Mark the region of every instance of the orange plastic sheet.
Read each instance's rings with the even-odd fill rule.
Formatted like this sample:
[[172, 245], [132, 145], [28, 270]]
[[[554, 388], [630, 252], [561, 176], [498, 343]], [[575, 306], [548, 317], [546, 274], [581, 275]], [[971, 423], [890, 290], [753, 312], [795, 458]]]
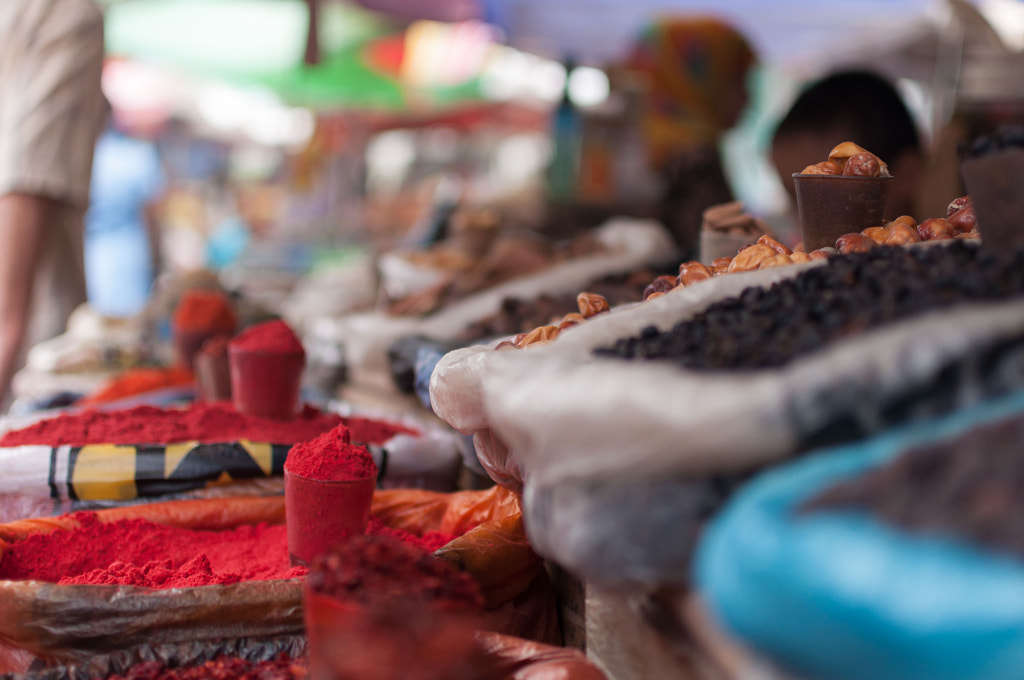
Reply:
[[[0, 671], [25, 671], [32, 662], [59, 665], [143, 644], [177, 644], [200, 640], [298, 634], [303, 631], [301, 579], [294, 579], [163, 590], [127, 586], [61, 585], [31, 581], [0, 581]], [[448, 494], [415, 490], [390, 490], [376, 493], [372, 510], [389, 526], [415, 531], [468, 532], [438, 552], [479, 580], [488, 600], [487, 629], [547, 641], [556, 639], [557, 627], [554, 598], [542, 575], [540, 559], [530, 550], [522, 527], [520, 505], [513, 495], [497, 490]], [[260, 522], [284, 523], [284, 497], [279, 496], [188, 500], [120, 507], [95, 512], [101, 522], [140, 518], [172, 526], [213, 530]], [[79, 524], [71, 515], [22, 520], [0, 526], [0, 557], [12, 543], [34, 534], [73, 529]]]

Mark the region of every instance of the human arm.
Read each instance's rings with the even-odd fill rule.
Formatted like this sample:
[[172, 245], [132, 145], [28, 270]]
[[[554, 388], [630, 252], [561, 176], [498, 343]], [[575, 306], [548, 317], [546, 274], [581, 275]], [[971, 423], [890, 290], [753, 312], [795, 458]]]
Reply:
[[0, 401], [6, 400], [17, 357], [27, 329], [33, 284], [47, 227], [59, 219], [68, 208], [59, 202], [36, 195], [20, 193], [10, 193], [0, 197]]

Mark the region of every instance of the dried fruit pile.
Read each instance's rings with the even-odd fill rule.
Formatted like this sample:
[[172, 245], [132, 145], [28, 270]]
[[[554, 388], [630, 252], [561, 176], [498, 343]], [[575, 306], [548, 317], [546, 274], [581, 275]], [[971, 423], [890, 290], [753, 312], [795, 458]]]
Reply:
[[1024, 558], [1024, 532], [1013, 518], [1020, 516], [1024, 497], [1024, 468], [1021, 464], [1020, 442], [1024, 440], [1024, 417], [977, 428], [955, 439], [908, 451], [883, 466], [827, 489], [800, 507], [800, 513], [849, 509], [865, 509], [890, 523], [916, 532], [953, 535]]
[[768, 288], [748, 288], [738, 297], [716, 302], [704, 311], [664, 332], [649, 326], [638, 336], [619, 340], [614, 346], [594, 350], [597, 355], [630, 359], [670, 361], [682, 367], [697, 369], [756, 369], [781, 366], [834, 341], [892, 321], [965, 302], [1001, 300], [1024, 293], [1024, 252], [1000, 258], [970, 244], [960, 242], [944, 247], [915, 249], [881, 248], [867, 253], [832, 257], [826, 266], [811, 269]]

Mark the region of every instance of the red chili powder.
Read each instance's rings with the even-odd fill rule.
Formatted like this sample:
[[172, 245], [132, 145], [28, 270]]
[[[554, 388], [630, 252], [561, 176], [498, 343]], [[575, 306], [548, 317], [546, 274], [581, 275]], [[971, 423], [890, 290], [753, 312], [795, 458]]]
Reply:
[[284, 465], [285, 470], [291, 474], [309, 479], [324, 481], [346, 481], [364, 479], [374, 476], [378, 471], [369, 451], [363, 446], [351, 445], [350, 430], [342, 424], [327, 432], [310, 441], [298, 444], [291, 449]]
[[160, 367], [140, 367], [127, 370], [117, 375], [96, 391], [79, 400], [76, 405], [81, 406], [101, 404], [160, 389], [187, 385], [195, 382], [192, 373], [185, 368], [177, 367], [164, 368]]
[[[80, 446], [90, 444], [165, 444], [192, 441], [207, 443], [228, 442], [246, 439], [250, 441], [279, 444], [294, 444], [312, 439], [346, 422], [341, 416], [322, 412], [307, 405], [294, 420], [282, 421], [245, 415], [238, 412], [228, 403], [197, 403], [185, 409], [161, 409], [149, 406], [113, 411], [87, 411], [75, 414], [65, 414], [39, 422], [25, 428], [8, 432], [0, 440], [0, 446], [44, 445], [54, 447], [64, 445]], [[364, 444], [382, 444], [397, 433], [418, 434], [414, 430], [397, 424], [354, 418], [349, 420], [352, 440]]]
[[[34, 580], [64, 584], [127, 585], [161, 589], [236, 583], [242, 581], [296, 578], [308, 572], [305, 567], [291, 567], [288, 556], [286, 526], [262, 523], [221, 531], [198, 530], [165, 526], [141, 518], [101, 523], [91, 511], [72, 514], [80, 525], [78, 529], [32, 535], [11, 545], [0, 560], [0, 580]], [[371, 518], [368, 532], [404, 542], [419, 549], [429, 542], [405, 531], [387, 528], [376, 518]]]
[[483, 600], [477, 584], [469, 575], [420, 548], [389, 536], [375, 535], [360, 535], [352, 537], [337, 549], [315, 559], [311, 567], [308, 581], [311, 591], [320, 595], [344, 601], [353, 601], [369, 606], [381, 598], [423, 601], [434, 603], [441, 602], [482, 609]]
[[234, 334], [237, 326], [237, 319], [230, 303], [226, 297], [218, 291], [202, 289], [189, 289], [183, 293], [175, 309], [171, 322], [175, 328], [182, 331], [204, 331]]
[[232, 348], [249, 352], [263, 352], [285, 354], [304, 354], [304, 350], [298, 338], [289, 326], [283, 320], [273, 320], [251, 326], [238, 335], [231, 343]]
[[307, 659], [290, 659], [284, 654], [279, 654], [274, 660], [252, 661], [237, 657], [221, 656], [198, 665], [184, 667], [172, 666], [163, 661], [144, 661], [136, 664], [126, 671], [125, 675], [111, 675], [105, 680], [305, 680], [310, 676]]

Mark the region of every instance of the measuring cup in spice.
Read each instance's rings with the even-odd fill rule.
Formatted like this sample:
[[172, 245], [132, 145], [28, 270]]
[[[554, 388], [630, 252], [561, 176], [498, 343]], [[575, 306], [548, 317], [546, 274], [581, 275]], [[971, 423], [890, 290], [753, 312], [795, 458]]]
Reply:
[[206, 340], [194, 359], [195, 378], [199, 388], [199, 395], [202, 401], [206, 402], [229, 401], [231, 397], [231, 380], [228, 356], [228, 347], [231, 340], [231, 335], [217, 335]]
[[840, 236], [883, 224], [885, 206], [892, 178], [886, 164], [874, 154], [851, 142], [842, 142], [831, 151], [827, 161], [806, 167], [802, 172], [793, 174], [799, 220], [806, 252], [825, 247], [833, 247]]
[[289, 556], [294, 564], [307, 565], [316, 557], [323, 554], [349, 536], [364, 533], [369, 519], [370, 508], [377, 476], [377, 468], [366, 447], [352, 445], [349, 428], [340, 425], [321, 436], [291, 448], [284, 466], [286, 521], [288, 533]]
[[225, 295], [217, 291], [202, 289], [189, 289], [182, 295], [172, 316], [172, 333], [177, 363], [192, 371], [194, 367], [194, 357], [202, 345], [208, 338], [220, 334], [234, 335], [237, 328], [237, 318], [230, 302]]
[[477, 586], [470, 576], [427, 552], [384, 536], [355, 536], [312, 563], [304, 588], [304, 609], [309, 645], [311, 678], [359, 678], [363, 680], [382, 680], [401, 677], [407, 680], [482, 680], [493, 677], [493, 662], [476, 643], [474, 633], [484, 603]]
[[305, 363], [305, 353], [301, 343], [290, 327], [280, 319], [254, 325], [242, 332], [229, 344], [229, 360], [233, 404], [238, 411], [251, 415], [279, 419], [292, 419], [298, 410], [301, 379]]

